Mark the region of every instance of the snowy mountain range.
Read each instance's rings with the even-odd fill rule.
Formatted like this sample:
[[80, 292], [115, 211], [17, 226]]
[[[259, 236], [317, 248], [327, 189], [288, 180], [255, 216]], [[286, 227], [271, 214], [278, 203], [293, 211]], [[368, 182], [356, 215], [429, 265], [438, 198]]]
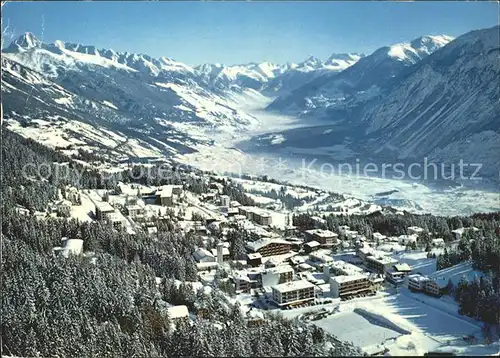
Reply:
[[353, 54], [333, 54], [325, 62], [313, 56], [298, 64], [290, 63], [280, 65], [267, 62], [229, 66], [225, 66], [220, 64], [206, 64], [196, 67], [196, 71], [202, 79], [203, 83], [212, 88], [225, 89], [234, 85], [245, 88], [250, 88], [274, 96], [281, 93], [286, 93], [322, 74], [339, 72], [353, 65], [364, 55], [355, 53]]
[[2, 89], [4, 117], [7, 125], [17, 132], [53, 146], [96, 151], [118, 158], [168, 156], [196, 151], [199, 145], [211, 145], [219, 133], [237, 136], [257, 127], [265, 128], [267, 123], [246, 110], [243, 104], [248, 102], [269, 103], [268, 111], [326, 123], [323, 127], [299, 128], [254, 138], [261, 148], [296, 150], [300, 153], [328, 153], [340, 160], [353, 155], [363, 155], [367, 158], [408, 160], [425, 156], [444, 162], [466, 152], [467, 160], [480, 159], [488, 164], [489, 174], [498, 173], [498, 165], [493, 154], [499, 148], [498, 87], [498, 27], [466, 34], [454, 40], [448, 36], [424, 36], [409, 42], [383, 47], [366, 56], [358, 53], [334, 54], [324, 61], [312, 56], [300, 63], [273, 64], [268, 62], [236, 65], [208, 64], [192, 67], [167, 57], [156, 58], [143, 54], [134, 54], [59, 41], [49, 44], [42, 42], [30, 33], [24, 34], [2, 51]]
[[[197, 144], [209, 142], [214, 133], [232, 133], [251, 127], [259, 122], [256, 118], [238, 109], [240, 102], [262, 96], [258, 91], [275, 91], [283, 76], [287, 73], [286, 82], [297, 73], [304, 77], [298, 83], [309, 80], [309, 73], [325, 71], [338, 71], [353, 64], [361, 57], [357, 54], [332, 55], [325, 63], [317, 59], [310, 59], [298, 64], [277, 65], [265, 62], [231, 66], [206, 64], [194, 68], [166, 57], [154, 58], [144, 54], [135, 54], [58, 41], [48, 44], [41, 41], [31, 33], [27, 33], [14, 40], [3, 52], [2, 65], [3, 69], [2, 84], [5, 117], [9, 124], [26, 134], [31, 125], [43, 123], [43, 132], [50, 132], [44, 143], [68, 143], [67, 139], [75, 139], [74, 130], [69, 130], [76, 121], [88, 127], [86, 131], [100, 133], [104, 130], [112, 132], [120, 141], [110, 141], [110, 145], [97, 149], [115, 152], [117, 147], [121, 149], [120, 154], [151, 156], [170, 155], [192, 151]], [[95, 150], [101, 143], [79, 133], [79, 148], [86, 150]], [[201, 129], [202, 135], [193, 134], [193, 128]], [[276, 89], [266, 87], [270, 81]], [[136, 144], [134, 148], [128, 148], [131, 142]], [[24, 129], [19, 129], [19, 123], [23, 123]], [[60, 125], [65, 121], [71, 125]]]
[[[126, 154], [127, 147], [124, 142], [135, 142], [135, 147], [130, 152], [130, 156], [163, 156], [192, 151], [199, 139], [187, 133], [186, 126], [195, 125], [209, 131], [232, 131], [250, 126], [257, 120], [249, 115], [234, 108], [233, 102], [202, 86], [194, 70], [188, 66], [166, 58], [154, 59], [149, 56], [115, 52], [111, 50], [98, 50], [92, 46], [84, 46], [57, 41], [53, 44], [44, 44], [28, 32], [16, 40], [2, 52], [2, 87], [5, 118], [14, 126], [22, 122], [26, 128], [34, 121], [43, 121], [43, 130], [50, 133], [47, 144], [54, 141], [64, 142], [64, 138], [75, 138], [76, 134], [60, 124], [78, 122], [91, 127], [87, 130], [98, 133], [109, 131], [122, 140], [99, 149], [114, 150], [120, 143], [121, 153]], [[80, 149], [95, 150], [98, 144], [86, 135], [79, 133]], [[21, 130], [27, 132], [29, 128]]]
[[[327, 119], [333, 124], [317, 127], [296, 129], [259, 137], [255, 141], [262, 150], [286, 148], [290, 152], [328, 155], [338, 160], [347, 160], [357, 157], [394, 162], [422, 160], [427, 157], [429, 162], [446, 163], [458, 166], [459, 161], [482, 164], [481, 176], [497, 180], [500, 167], [496, 153], [500, 152], [500, 89], [498, 85], [500, 69], [499, 27], [469, 32], [452, 41], [447, 37], [424, 37], [405, 44], [379, 49], [339, 74], [324, 76], [308, 83], [287, 96], [279, 97], [268, 107], [286, 112], [308, 108], [305, 115], [320, 119]], [[281, 143], [272, 143], [268, 138], [282, 137]]]
[[427, 36], [418, 38], [408, 43], [402, 43], [380, 48], [368, 56], [358, 59], [356, 63], [342, 71], [329, 73], [306, 83], [287, 94], [280, 96], [270, 105], [268, 109], [299, 115], [308, 115], [316, 118], [329, 116], [329, 111], [349, 103], [355, 97], [364, 100], [378, 94], [381, 86], [400, 72], [403, 68], [411, 66], [443, 46], [454, 38], [443, 35], [441, 36]]

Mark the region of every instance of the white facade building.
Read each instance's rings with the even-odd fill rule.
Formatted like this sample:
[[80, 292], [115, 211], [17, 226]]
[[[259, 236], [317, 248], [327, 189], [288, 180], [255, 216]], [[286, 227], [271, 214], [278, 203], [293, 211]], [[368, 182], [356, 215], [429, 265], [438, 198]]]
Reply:
[[294, 281], [277, 285], [272, 287], [272, 293], [273, 301], [281, 307], [300, 304], [308, 302], [315, 302], [315, 285], [305, 280], [301, 280], [299, 281]]

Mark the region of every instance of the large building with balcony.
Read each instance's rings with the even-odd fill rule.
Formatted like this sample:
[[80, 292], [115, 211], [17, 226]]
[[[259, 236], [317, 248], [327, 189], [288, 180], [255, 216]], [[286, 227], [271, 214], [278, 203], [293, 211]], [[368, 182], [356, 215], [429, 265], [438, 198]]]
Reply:
[[397, 264], [399, 261], [389, 256], [384, 252], [377, 251], [369, 247], [362, 247], [357, 249], [357, 255], [362, 259], [364, 263], [367, 268], [378, 273], [384, 274], [386, 271], [391, 269], [393, 265]]
[[363, 275], [344, 275], [340, 276], [330, 277], [330, 289], [332, 297], [336, 298], [347, 299], [347, 298], [365, 293], [369, 293], [372, 291], [371, 284], [367, 276]]
[[411, 290], [420, 291], [424, 291], [427, 283], [430, 279], [428, 277], [418, 274], [408, 275], [408, 288]]
[[357, 266], [342, 260], [335, 260], [328, 263], [323, 266], [323, 275], [326, 282], [333, 276], [358, 276], [364, 273], [363, 269]]
[[262, 257], [272, 256], [277, 255], [285, 254], [291, 251], [291, 243], [287, 241], [280, 239], [268, 238], [264, 238], [253, 242], [249, 242], [246, 246], [247, 251], [251, 253], [260, 253]]
[[108, 202], [95, 202], [95, 213], [97, 220], [106, 220], [112, 216], [112, 215], [115, 211], [114, 207]]
[[263, 226], [268, 226], [272, 224], [272, 219], [271, 214], [267, 211], [263, 209], [257, 207], [249, 206], [238, 206], [239, 214], [246, 216], [245, 217], [249, 220], [251, 220]]
[[425, 285], [425, 292], [431, 295], [436, 296], [440, 296], [441, 294], [441, 290], [437, 282], [431, 279], [432, 280], [427, 281]]
[[305, 233], [307, 241], [315, 241], [319, 242], [322, 246], [326, 247], [330, 247], [336, 244], [337, 242], [338, 234], [335, 233], [329, 230], [315, 229], [311, 230], [309, 230], [305, 231]]
[[379, 273], [384, 273], [388, 270], [394, 265], [398, 263], [398, 261], [388, 256], [368, 256], [365, 261], [365, 265], [370, 269]]
[[281, 307], [292, 306], [312, 302], [314, 302], [315, 298], [315, 285], [305, 280], [298, 281], [294, 281], [276, 285], [272, 287], [272, 295], [273, 301], [279, 306]]
[[173, 206], [173, 191], [172, 186], [168, 185], [166, 185], [159, 188], [155, 195], [156, 195], [156, 204], [164, 206]]
[[267, 269], [260, 274], [259, 280], [262, 287], [271, 286], [288, 282], [292, 281], [294, 272], [293, 268], [289, 265], [279, 265], [272, 268]]

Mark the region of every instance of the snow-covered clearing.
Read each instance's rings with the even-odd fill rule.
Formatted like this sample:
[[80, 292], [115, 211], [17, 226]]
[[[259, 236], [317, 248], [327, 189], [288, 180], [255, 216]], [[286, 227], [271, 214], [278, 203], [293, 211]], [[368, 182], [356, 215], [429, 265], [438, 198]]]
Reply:
[[[422, 355], [427, 352], [435, 349], [460, 344], [463, 336], [472, 334], [479, 338], [481, 333], [480, 323], [462, 316], [452, 310], [449, 302], [447, 310], [437, 308], [433, 305], [417, 300], [409, 292], [394, 295], [377, 297], [370, 300], [356, 300], [340, 303], [340, 314], [334, 314], [324, 319], [313, 322], [342, 339], [350, 340], [359, 345], [368, 352], [383, 351], [383, 342], [390, 355]], [[423, 295], [430, 302], [434, 300], [439, 302], [441, 300]], [[496, 347], [491, 345], [488, 349], [493, 353]], [[360, 315], [360, 310], [369, 314]], [[412, 334], [401, 334], [405, 330]]]
[[427, 275], [431, 274], [436, 271], [436, 258], [427, 258], [427, 252], [423, 251], [412, 251], [410, 252], [403, 252], [395, 253], [391, 256], [396, 259], [400, 262], [409, 264], [412, 268], [412, 272], [419, 273], [423, 275]]
[[267, 197], [264, 196], [247, 193], [246, 195], [258, 204], [262, 204], [262, 205], [274, 203], [275, 201], [274, 199]]
[[[234, 181], [241, 184], [246, 191], [253, 191], [269, 192], [273, 190], [279, 193], [283, 185], [267, 182], [252, 180], [237, 178], [233, 178]], [[287, 186], [285, 184], [285, 195], [290, 195], [296, 198], [300, 198], [313, 197], [317, 195], [316, 191], [312, 190], [305, 189], [297, 187]]]
[[475, 276], [480, 277], [484, 275], [481, 271], [473, 269], [471, 262], [464, 262], [435, 272], [429, 276], [434, 279], [440, 283], [446, 284], [450, 279], [454, 285], [458, 285], [459, 281], [465, 276], [469, 281], [473, 280]]
[[349, 341], [356, 345], [364, 348], [385, 342], [387, 339], [399, 337], [401, 334], [389, 328], [374, 324], [356, 312], [341, 312], [343, 313], [334, 314], [329, 318], [318, 321], [314, 323], [328, 332], [333, 334], [343, 341]]
[[71, 208], [70, 215], [71, 217], [83, 222], [88, 221], [92, 221], [92, 217], [95, 212], [95, 205], [87, 195], [81, 192], [81, 201], [82, 205], [77, 206], [73, 205]]

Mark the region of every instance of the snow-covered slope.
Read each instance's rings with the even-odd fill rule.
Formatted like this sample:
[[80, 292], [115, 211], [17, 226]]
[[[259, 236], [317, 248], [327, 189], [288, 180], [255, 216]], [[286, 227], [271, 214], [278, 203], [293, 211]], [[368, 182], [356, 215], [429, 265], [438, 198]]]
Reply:
[[367, 126], [366, 134], [374, 139], [368, 142], [368, 147], [375, 153], [391, 153], [399, 159], [427, 157], [435, 160], [458, 163], [460, 159], [467, 163], [483, 163], [483, 171], [498, 175], [499, 168], [497, 155], [500, 151], [500, 89], [499, 85], [500, 63], [499, 26], [490, 29], [474, 31], [458, 38], [443, 48], [402, 73], [394, 84], [389, 87], [382, 100], [366, 110], [363, 119]]
[[94, 100], [70, 91], [41, 74], [7, 58], [2, 57], [2, 97], [4, 124], [15, 132], [51, 147], [67, 150], [67, 154], [75, 154], [80, 150], [97, 153], [111, 160], [119, 160], [137, 157], [160, 157], [192, 152], [195, 146], [201, 142], [167, 124], [156, 121], [139, 121], [129, 112], [118, 110], [114, 102]]
[[[119, 53], [109, 50], [99, 50], [94, 47], [70, 44], [57, 41], [53, 44], [45, 44], [28, 32], [16, 40], [3, 52], [2, 61], [3, 72], [2, 85], [4, 112], [7, 118], [21, 122], [59, 115], [68, 120], [76, 120], [96, 126], [110, 126], [128, 137], [142, 138], [156, 148], [156, 152], [161, 154], [165, 146], [161, 143], [176, 142], [176, 150], [166, 149], [164, 154], [193, 150], [193, 146], [199, 141], [211, 141], [215, 132], [234, 132], [250, 127], [257, 122], [255, 118], [237, 109], [234, 101], [204, 87], [190, 67], [166, 58], [153, 59], [146, 55]], [[191, 135], [193, 126], [199, 129], [195, 136]]]
[[[397, 44], [380, 48], [370, 55], [359, 59], [352, 65], [339, 72], [326, 72], [289, 93], [277, 98], [268, 108], [272, 110], [296, 114], [305, 114], [315, 117], [333, 117], [332, 109], [337, 109], [354, 100], [364, 101], [378, 94], [382, 86], [406, 67], [413, 65], [450, 41], [451, 37], [443, 36], [429, 36], [421, 37], [410, 42]], [[327, 63], [336, 63], [330, 59]]]
[[[204, 65], [194, 68], [166, 57], [156, 58], [143, 54], [136, 54], [59, 41], [44, 43], [31, 33], [26, 33], [15, 40], [2, 51], [4, 74], [2, 78], [2, 91], [5, 96], [4, 111], [10, 127], [45, 143], [68, 143], [75, 137], [80, 139], [71, 145], [84, 149], [108, 150], [116, 148], [125, 149], [124, 142], [131, 143], [135, 140], [145, 150], [130, 150], [130, 156], [150, 156], [173, 155], [192, 151], [197, 146], [228, 138], [253, 128], [262, 128], [266, 125], [242, 110], [250, 99], [262, 104], [269, 101], [259, 92], [264, 90], [269, 82], [278, 79], [287, 72], [305, 75], [304, 80], [310, 79], [310, 73], [317, 71], [336, 71], [352, 64], [359, 59], [359, 55], [343, 54], [339, 57], [331, 56], [327, 65], [317, 59], [311, 58], [299, 64], [278, 65], [266, 62], [234, 66]], [[124, 143], [95, 141], [96, 132], [104, 135], [101, 129], [110, 131]]]

